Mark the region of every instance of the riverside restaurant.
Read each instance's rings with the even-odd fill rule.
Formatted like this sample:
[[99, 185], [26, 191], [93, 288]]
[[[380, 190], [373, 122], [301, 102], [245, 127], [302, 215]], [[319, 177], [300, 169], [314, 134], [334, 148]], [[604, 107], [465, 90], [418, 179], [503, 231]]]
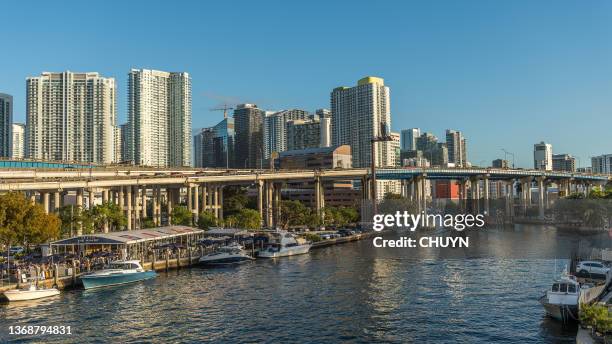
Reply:
[[49, 254], [73, 253], [79, 256], [83, 256], [98, 252], [104, 252], [115, 253], [122, 259], [139, 259], [149, 256], [152, 252], [172, 248], [191, 247], [197, 245], [198, 241], [202, 239], [204, 231], [200, 229], [186, 226], [169, 226], [136, 230], [89, 234], [76, 236], [66, 239], [55, 241], [49, 244]]

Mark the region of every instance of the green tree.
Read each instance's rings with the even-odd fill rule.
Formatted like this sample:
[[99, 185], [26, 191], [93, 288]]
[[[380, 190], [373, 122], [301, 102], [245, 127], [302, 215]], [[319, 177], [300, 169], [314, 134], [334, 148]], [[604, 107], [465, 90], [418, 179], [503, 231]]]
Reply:
[[116, 231], [121, 229], [127, 225], [127, 219], [123, 212], [119, 207], [119, 206], [113, 203], [108, 202], [100, 205], [95, 206], [87, 212], [87, 216], [89, 216], [93, 224], [94, 231], [100, 232], [104, 229], [105, 225], [109, 225], [109, 230]]
[[61, 233], [62, 237], [68, 237], [74, 235], [80, 226], [82, 229], [83, 233], [88, 234], [93, 232], [94, 228], [93, 220], [89, 212], [81, 207], [73, 205], [67, 205], [60, 208], [58, 213], [61, 223]]
[[58, 238], [60, 234], [60, 219], [54, 214], [46, 214], [41, 205], [37, 204], [33, 204], [26, 198], [24, 194], [16, 192], [10, 192], [0, 196], [0, 242], [7, 245], [19, 244], [26, 247], [32, 244], [40, 244]]
[[246, 208], [241, 210], [237, 213], [233, 215], [228, 216], [225, 221], [226, 226], [240, 228], [255, 230], [261, 228], [261, 217], [258, 211], [251, 209]]
[[156, 225], [153, 220], [154, 219], [148, 218], [143, 218], [145, 219], [141, 219], [141, 228], [145, 229], [149, 228], [153, 228], [157, 226]]
[[282, 200], [281, 203], [281, 214], [279, 224], [282, 228], [286, 229], [290, 227], [304, 225], [308, 222], [312, 222], [312, 217], [310, 217], [312, 210], [304, 205], [303, 203], [297, 200]]
[[215, 227], [219, 225], [219, 221], [211, 211], [204, 211], [199, 214], [198, 221], [198, 228], [207, 230], [210, 227]]
[[177, 225], [191, 226], [193, 221], [193, 217], [191, 212], [190, 212], [186, 206], [178, 205], [177, 205], [173, 207], [172, 214], [172, 224]]
[[225, 188], [224, 189], [224, 194], [223, 207], [225, 216], [230, 216], [236, 214], [241, 210], [248, 207], [249, 199], [246, 193], [246, 188], [239, 186], [230, 186]]

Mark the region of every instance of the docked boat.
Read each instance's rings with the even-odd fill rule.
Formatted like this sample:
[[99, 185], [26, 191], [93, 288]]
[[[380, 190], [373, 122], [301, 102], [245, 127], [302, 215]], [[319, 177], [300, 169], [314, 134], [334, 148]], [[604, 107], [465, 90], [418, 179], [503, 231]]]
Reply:
[[237, 264], [242, 263], [248, 261], [254, 260], [254, 258], [248, 255], [246, 251], [239, 244], [235, 243], [230, 245], [220, 247], [215, 251], [211, 253], [207, 254], [203, 256], [199, 259], [199, 263], [203, 265], [220, 265]]
[[144, 270], [139, 261], [135, 260], [129, 261], [116, 261], [111, 263], [107, 269], [97, 271], [81, 277], [82, 282], [85, 289], [90, 289], [124, 284], [131, 283], [154, 278], [157, 276], [156, 272], [151, 270]]
[[297, 255], [308, 253], [311, 247], [311, 244], [300, 238], [298, 238], [294, 235], [285, 231], [281, 231], [273, 233], [273, 237], [266, 248], [258, 253], [258, 257], [265, 258], [273, 258]]
[[555, 280], [551, 287], [539, 300], [548, 315], [555, 319], [566, 322], [578, 321], [580, 294], [586, 291], [590, 287], [586, 286], [582, 286], [577, 282], [576, 277], [568, 274], [565, 270], [559, 279]]
[[4, 295], [9, 302], [34, 300], [48, 297], [55, 296], [60, 294], [59, 290], [55, 288], [37, 288], [34, 284], [30, 284], [28, 288], [22, 289], [17, 289], [5, 291]]

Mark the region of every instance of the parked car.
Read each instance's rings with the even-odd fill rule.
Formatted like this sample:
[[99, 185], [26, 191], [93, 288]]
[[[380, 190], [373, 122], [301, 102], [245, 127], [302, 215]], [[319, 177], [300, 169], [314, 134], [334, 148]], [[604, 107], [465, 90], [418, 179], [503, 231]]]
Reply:
[[610, 272], [610, 268], [601, 262], [595, 261], [582, 261], [577, 264], [576, 269], [577, 272], [582, 275], [593, 274], [606, 275]]
[[354, 235], [356, 232], [354, 230], [346, 229], [342, 229], [338, 231], [339, 234], [344, 237]]

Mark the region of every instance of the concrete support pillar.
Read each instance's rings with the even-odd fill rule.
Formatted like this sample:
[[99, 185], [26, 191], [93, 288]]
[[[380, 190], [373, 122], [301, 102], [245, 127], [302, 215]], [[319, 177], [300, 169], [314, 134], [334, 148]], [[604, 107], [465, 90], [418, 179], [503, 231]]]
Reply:
[[480, 189], [479, 180], [481, 180], [477, 177], [470, 179], [471, 185], [470, 185], [472, 197], [472, 212], [475, 213], [479, 213], [480, 193]]
[[209, 211], [207, 202], [208, 186], [207, 184], [202, 184], [201, 189], [201, 205], [202, 211], [207, 211], [208, 209]]
[[161, 220], [161, 210], [162, 198], [161, 187], [162, 186], [158, 185], [154, 188], [157, 190], [156, 198], [157, 196], [157, 205], [155, 208], [155, 216], [157, 219], [158, 226], [160, 226], [162, 225]]
[[141, 200], [140, 193], [140, 188], [136, 185], [132, 187], [132, 191], [134, 214], [135, 219], [139, 220], [140, 218], [141, 209], [140, 200]]
[[134, 225], [133, 220], [134, 222], [132, 211], [132, 190], [131, 186], [127, 186], [126, 189], [126, 204], [127, 224], [127, 230], [131, 230], [134, 229]]
[[221, 220], [225, 219], [224, 218], [223, 209], [223, 191], [224, 187], [220, 185], [219, 190], [219, 215], [218, 219]]
[[208, 199], [207, 201], [209, 210], [214, 214], [214, 184], [208, 184], [207, 190], [208, 192]]
[[274, 192], [274, 201], [273, 199], [274, 205], [274, 226], [277, 227], [279, 226], [281, 213], [281, 195], [282, 183], [278, 183], [275, 185]]
[[263, 225], [264, 218], [263, 205], [263, 194], [264, 192], [263, 181], [259, 180], [257, 183], [257, 193], [258, 191], [257, 198], [258, 209], [260, 216]]
[[147, 188], [144, 186], [142, 186], [141, 189], [141, 217], [142, 219], [146, 219], [147, 217]]
[[160, 226], [162, 224], [158, 222], [157, 210], [159, 205], [158, 203], [159, 201], [158, 194], [159, 190], [157, 185], [154, 185], [152, 189], [152, 218], [153, 222], [156, 226]]
[[30, 202], [33, 206], [36, 202], [36, 196], [35, 192], [31, 192], [30, 197], [29, 195], [30, 201]]
[[369, 199], [369, 191], [368, 178], [366, 177], [362, 177], [361, 179], [361, 183], [362, 199], [365, 200]]
[[513, 210], [512, 195], [513, 181], [508, 181], [503, 183], [505, 190], [505, 213], [506, 217], [512, 217], [512, 208]]
[[268, 180], [265, 184], [265, 193], [266, 191], [265, 199], [266, 221], [266, 225], [270, 228], [274, 227], [273, 226], [273, 182]]
[[199, 198], [199, 185], [196, 184], [193, 189], [194, 195], [194, 210], [196, 224], [200, 211]]
[[424, 212], [425, 216], [427, 212], [427, 179], [425, 175], [421, 175], [416, 179], [417, 189], [418, 194], [417, 195], [418, 208], [419, 212]]
[[545, 212], [544, 214], [545, 208], [545, 191], [546, 193], [545, 177], [539, 177], [537, 178], [538, 186], [538, 206], [539, 216], [542, 220], [544, 218]]
[[192, 185], [187, 185], [187, 202], [186, 202], [189, 212], [193, 213], [193, 196], [192, 192], [193, 188]]
[[118, 204], [121, 210], [125, 212], [125, 208], [124, 203], [125, 199], [124, 194], [124, 187], [122, 186], [119, 187], [118, 196]]
[[172, 222], [172, 215], [171, 217], [173, 207], [173, 203], [174, 203], [177, 190], [168, 188], [166, 189], [167, 197], [167, 214], [168, 224], [169, 226]]
[[46, 191], [42, 193], [43, 205], [44, 210], [47, 215], [50, 211], [50, 194]]
[[[76, 205], [80, 212], [81, 211], [83, 210], [83, 197], [84, 191], [82, 188], [78, 188], [76, 192]], [[81, 222], [80, 221], [77, 225], [77, 235], [82, 235], [83, 231], [83, 227]]]
[[91, 189], [88, 189], [88, 209], [90, 209], [91, 210], [94, 206], [95, 196], [95, 192], [93, 188], [89, 188]]
[[490, 199], [489, 192], [490, 194], [489, 186], [489, 177], [488, 175], [483, 177], [483, 185], [484, 191], [483, 189], [484, 205], [484, 211], [488, 216], [490, 212], [490, 208], [489, 197]]
[[54, 210], [55, 212], [59, 212], [59, 210], [62, 206], [62, 199], [61, 190], [60, 192], [59, 190], [54, 193]]
[[413, 178], [414, 196], [415, 200], [417, 204], [417, 211], [421, 213], [422, 207], [422, 195], [423, 193], [421, 181], [421, 177], [415, 177]]
[[216, 218], [219, 219], [220, 214], [219, 211], [220, 210], [219, 203], [219, 187], [218, 185], [214, 185], [213, 188], [213, 194], [214, 198], [213, 199], [214, 209], [214, 213]]

